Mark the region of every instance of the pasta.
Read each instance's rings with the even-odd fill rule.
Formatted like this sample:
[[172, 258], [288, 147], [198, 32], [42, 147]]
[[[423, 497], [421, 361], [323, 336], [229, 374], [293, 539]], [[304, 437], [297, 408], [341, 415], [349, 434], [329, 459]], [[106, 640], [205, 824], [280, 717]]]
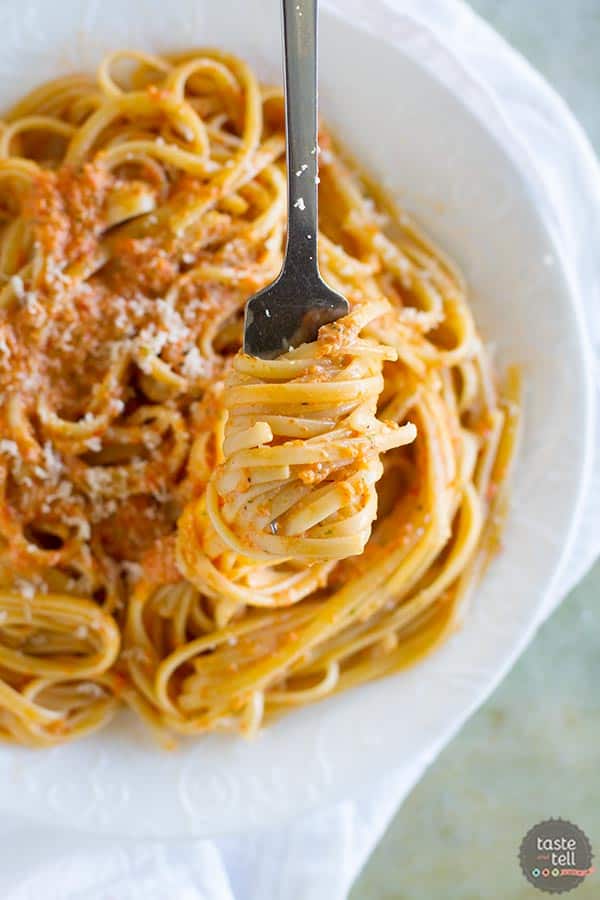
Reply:
[[379, 454], [411, 442], [417, 434], [413, 424], [387, 424], [376, 418], [377, 402], [383, 388], [382, 362], [398, 358], [393, 349], [359, 336], [364, 327], [389, 309], [389, 304], [364, 303], [346, 317], [320, 329], [318, 339], [271, 361], [238, 355], [223, 396], [228, 418], [223, 444], [225, 463], [213, 473], [207, 487], [207, 505], [212, 527], [234, 551], [249, 557], [269, 560], [292, 557], [308, 564], [325, 559], [340, 559], [363, 552], [376, 516], [377, 497], [374, 488], [383, 471]]
[[289, 709], [394, 672], [422, 657], [458, 627], [484, 565], [496, 548], [519, 423], [519, 378], [511, 369], [500, 388], [471, 314], [462, 277], [404, 213], [399, 216], [345, 158], [324, 127], [320, 129], [320, 268], [327, 281], [349, 299], [350, 315], [321, 329], [317, 339], [270, 361], [249, 358], [240, 351], [244, 301], [278, 275], [285, 235], [285, 141], [281, 90], [262, 86], [243, 61], [215, 49], [174, 56], [118, 51], [103, 59], [96, 79], [77, 74], [38, 87], [3, 117], [0, 135], [0, 738], [41, 748], [77, 738], [103, 726], [124, 705], [136, 711], [163, 739], [223, 730], [250, 734]]

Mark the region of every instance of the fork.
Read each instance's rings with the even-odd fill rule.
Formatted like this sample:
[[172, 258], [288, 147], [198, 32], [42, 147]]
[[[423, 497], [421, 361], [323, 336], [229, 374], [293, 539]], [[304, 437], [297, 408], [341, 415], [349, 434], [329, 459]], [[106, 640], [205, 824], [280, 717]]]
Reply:
[[349, 313], [349, 303], [343, 296], [326, 285], [320, 275], [317, 256], [318, 238], [317, 51], [318, 0], [282, 0], [287, 159], [288, 205], [287, 243], [282, 269], [276, 280], [249, 299], [246, 305], [244, 328], [244, 353], [264, 359], [272, 359], [301, 344], [314, 340], [320, 327]]

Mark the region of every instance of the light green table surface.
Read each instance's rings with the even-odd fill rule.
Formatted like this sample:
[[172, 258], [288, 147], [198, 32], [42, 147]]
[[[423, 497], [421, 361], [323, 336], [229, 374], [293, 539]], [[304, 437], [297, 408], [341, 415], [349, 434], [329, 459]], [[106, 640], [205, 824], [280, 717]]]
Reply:
[[[509, 676], [445, 750], [404, 803], [352, 891], [352, 900], [534, 900], [548, 896], [529, 885], [520, 873], [517, 860], [519, 842], [532, 825], [546, 818], [559, 816], [575, 822], [587, 832], [596, 853], [596, 865], [600, 867], [600, 566], [599, 562], [542, 629]], [[600, 152], [600, 0], [472, 0], [472, 5], [546, 76], [566, 99]], [[600, 900], [600, 870], [567, 896], [577, 900]]]

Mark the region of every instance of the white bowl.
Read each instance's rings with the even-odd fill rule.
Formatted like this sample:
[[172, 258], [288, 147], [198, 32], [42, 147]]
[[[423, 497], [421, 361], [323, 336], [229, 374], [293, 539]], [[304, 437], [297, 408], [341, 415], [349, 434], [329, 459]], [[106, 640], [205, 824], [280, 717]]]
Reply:
[[[456, 95], [389, 40], [369, 34], [324, 10], [321, 19], [321, 97], [323, 114], [354, 154], [460, 263], [471, 285], [476, 318], [485, 336], [496, 345], [499, 363], [518, 362], [526, 374], [526, 421], [503, 550], [486, 574], [464, 627], [441, 650], [411, 670], [293, 714], [250, 743], [216, 736], [183, 745], [177, 753], [161, 753], [130, 716], [122, 716], [113, 727], [78, 744], [42, 752], [0, 747], [0, 811], [99, 833], [160, 836], [213, 835], [273, 822], [348, 791], [377, 772], [409, 765], [449, 736], [498, 681], [528, 639], [572, 537], [586, 466], [590, 390], [580, 325], [558, 250], [551, 242], [541, 214], [514, 161]], [[126, 45], [157, 51], [212, 43], [242, 54], [267, 78], [280, 78], [279, 0], [215, 3], [211, 0], [171, 0], [165, 13], [163, 0], [106, 0], [102, 3], [71, 0], [57, 2], [5, 0], [1, 9], [0, 106], [4, 106], [41, 81], [73, 69], [92, 69], [104, 51]], [[396, 42], [402, 43], [402, 28], [418, 41], [420, 59], [443, 58], [445, 51], [426, 33], [396, 14]], [[477, 89], [474, 80], [454, 64], [452, 81], [466, 94]], [[487, 115], [496, 115], [490, 100]]]

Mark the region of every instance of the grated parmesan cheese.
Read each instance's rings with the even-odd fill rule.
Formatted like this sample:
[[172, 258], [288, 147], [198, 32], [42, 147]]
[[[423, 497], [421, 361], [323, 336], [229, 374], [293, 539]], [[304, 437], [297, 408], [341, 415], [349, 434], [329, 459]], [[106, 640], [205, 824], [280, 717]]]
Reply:
[[157, 311], [159, 312], [161, 322], [168, 332], [167, 338], [169, 342], [177, 343], [190, 337], [190, 331], [177, 310], [169, 303], [161, 298], [155, 301]]
[[84, 474], [89, 488], [92, 494], [97, 493], [102, 493], [111, 487], [113, 479], [113, 473], [109, 470], [98, 467], [89, 467]]
[[181, 371], [184, 376], [191, 379], [197, 378], [206, 372], [206, 363], [196, 346], [194, 346], [185, 355]]
[[102, 448], [102, 442], [100, 436], [95, 436], [86, 440], [85, 444], [88, 449], [93, 452], [100, 452]]
[[147, 449], [151, 450], [155, 450], [160, 444], [162, 440], [162, 436], [158, 433], [152, 430], [147, 429], [143, 431], [141, 438], [144, 445]]
[[18, 300], [23, 300], [26, 293], [23, 280], [20, 275], [13, 275], [10, 279], [10, 283], [15, 295]]
[[0, 439], [0, 453], [4, 453], [10, 456], [19, 462], [21, 458], [18, 446], [14, 440], [6, 439], [2, 438], [4, 439]]
[[127, 560], [123, 560], [121, 563], [121, 568], [124, 576], [133, 582], [136, 582], [142, 579], [143, 575], [143, 568], [138, 562]]
[[15, 588], [25, 600], [30, 600], [36, 595], [36, 586], [31, 582], [20, 578], [16, 578], [14, 584]]
[[44, 513], [50, 511], [50, 505], [55, 502], [63, 501], [69, 499], [72, 495], [73, 485], [68, 481], [60, 481], [55, 490], [47, 494], [43, 509]]
[[11, 356], [11, 350], [6, 338], [5, 329], [3, 327], [0, 331], [0, 357], [3, 363], [8, 363]]
[[91, 521], [95, 524], [113, 515], [118, 510], [118, 502], [114, 499], [108, 499], [102, 500], [95, 498], [93, 507], [90, 514]]
[[63, 515], [63, 520], [67, 525], [76, 529], [79, 537], [83, 541], [88, 541], [91, 537], [91, 529], [88, 520], [82, 516], [69, 516]]

